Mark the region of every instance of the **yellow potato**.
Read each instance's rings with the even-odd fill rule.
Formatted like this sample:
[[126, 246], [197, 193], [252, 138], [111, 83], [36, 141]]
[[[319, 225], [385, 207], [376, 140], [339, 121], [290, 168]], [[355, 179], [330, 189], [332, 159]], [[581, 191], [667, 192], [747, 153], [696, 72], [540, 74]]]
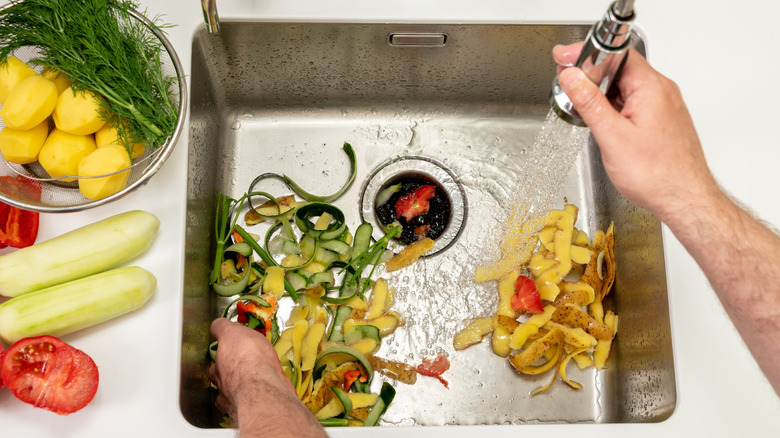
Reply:
[[41, 74], [45, 78], [51, 80], [57, 88], [58, 95], [64, 91], [72, 86], [72, 82], [67, 75], [57, 70], [50, 67], [45, 67]]
[[[116, 128], [109, 123], [105, 123], [95, 134], [95, 136], [97, 147], [101, 147], [110, 144], [115, 144], [123, 146], [118, 137]], [[138, 158], [140, 156], [144, 153], [145, 147], [143, 143], [134, 143], [132, 151], [132, 159]]]
[[22, 80], [26, 78], [37, 74], [34, 69], [14, 56], [9, 56], [6, 60], [6, 64], [0, 68], [0, 104], [4, 104], [5, 100], [12, 89]]
[[324, 323], [315, 323], [309, 327], [302, 341], [301, 362], [301, 371], [310, 371], [314, 366], [318, 351], [319, 344], [322, 340], [326, 328]]
[[413, 243], [407, 246], [392, 258], [386, 262], [385, 267], [388, 272], [395, 271], [412, 265], [424, 254], [433, 249], [435, 242], [429, 238], [424, 238]]
[[556, 309], [552, 316], [551, 320], [557, 323], [563, 324], [573, 328], [580, 328], [597, 339], [602, 340], [612, 339], [614, 335], [611, 329], [604, 324], [599, 322], [594, 318], [575, 304], [568, 304]]
[[56, 106], [52, 115], [57, 128], [74, 135], [84, 135], [93, 134], [99, 130], [105, 123], [99, 112], [101, 105], [101, 98], [88, 90], [84, 90], [76, 92], [71, 88], [62, 92], [57, 99]]
[[[93, 136], [74, 135], [55, 128], [49, 135], [42, 148], [39, 154], [38, 161], [51, 177], [60, 177], [66, 175], [78, 175], [78, 170], [80, 161], [96, 149], [96, 147]], [[75, 178], [62, 178], [62, 181], [73, 181]]]
[[453, 345], [456, 350], [462, 350], [472, 345], [479, 343], [485, 335], [492, 332], [493, 328], [492, 318], [483, 317], [475, 319], [453, 337]]
[[378, 278], [371, 293], [370, 301], [370, 305], [366, 315], [366, 319], [371, 319], [379, 317], [383, 314], [386, 300], [388, 296], [388, 284], [386, 279], [382, 278]]
[[114, 173], [127, 168], [132, 164], [127, 152], [123, 147], [116, 145], [108, 145], [108, 146], [96, 149], [80, 161], [78, 165], [78, 176], [95, 176], [115, 173], [109, 176], [98, 178], [79, 178], [79, 191], [86, 197], [92, 199], [101, 199], [118, 192], [125, 187], [130, 174], [130, 170]]
[[54, 109], [57, 102], [57, 89], [53, 82], [37, 74], [20, 81], [9, 93], [0, 111], [0, 115], [6, 126], [16, 129], [24, 130], [31, 129], [47, 119]]
[[[263, 289], [265, 293], [272, 293], [280, 297], [284, 294], [285, 290], [284, 281], [284, 269], [279, 267], [271, 266], [266, 269], [267, 274], [263, 282]], [[121, 145], [120, 147], [124, 152], [127, 157], [127, 151]]]
[[7, 127], [0, 131], [0, 153], [10, 162], [18, 164], [26, 164], [34, 162], [38, 159], [38, 155], [48, 135], [48, 121], [46, 120], [30, 130], [18, 130]]

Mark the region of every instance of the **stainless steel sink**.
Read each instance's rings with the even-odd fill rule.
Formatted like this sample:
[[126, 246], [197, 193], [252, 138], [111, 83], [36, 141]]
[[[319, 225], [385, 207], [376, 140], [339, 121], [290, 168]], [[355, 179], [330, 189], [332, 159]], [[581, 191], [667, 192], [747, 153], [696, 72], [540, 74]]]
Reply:
[[[340, 149], [345, 140], [357, 150], [357, 181], [337, 203], [355, 227], [361, 218], [363, 193], [371, 187], [370, 177], [382, 167], [410, 159], [414, 166], [435, 166], [452, 179], [454, 196], [462, 196], [462, 224], [449, 246], [412, 269], [389, 277], [407, 325], [384, 343], [383, 355], [414, 363], [439, 352], [447, 354], [453, 366], [445, 375], [452, 389], [446, 390], [434, 379], [420, 379], [415, 386], [397, 384], [398, 396], [383, 420], [385, 425], [568, 423], [631, 423], [664, 421], [675, 411], [676, 394], [661, 227], [656, 218], [624, 201], [606, 177], [596, 145], [590, 140], [564, 183], [562, 196], [581, 207], [579, 227], [590, 233], [614, 220], [617, 230], [618, 279], [607, 304], [620, 316], [620, 328], [607, 369], [600, 371], [569, 369], [570, 376], [585, 386], [578, 392], [559, 382], [546, 394], [531, 398], [529, 392], [550, 378], [531, 379], [513, 372], [507, 361], [491, 354], [488, 341], [461, 352], [453, 351], [450, 336], [472, 318], [492, 311], [496, 296], [494, 284], [475, 284], [471, 279], [481, 256], [474, 249], [493, 245], [485, 240], [508, 207], [507, 200], [523, 176], [516, 174], [548, 114], [550, 85], [555, 69], [549, 53], [554, 44], [583, 40], [589, 26], [571, 25], [272, 23], [223, 21], [220, 37], [199, 30], [193, 40], [189, 166], [180, 404], [184, 417], [196, 427], [217, 428], [221, 416], [214, 407], [214, 392], [208, 385], [209, 322], [221, 312], [220, 302], [209, 289], [215, 199], [219, 191], [235, 197], [245, 192], [256, 175], [270, 171], [288, 174], [304, 187], [322, 194], [336, 191], [348, 174], [348, 164]], [[644, 53], [644, 42], [634, 34], [633, 45]]]

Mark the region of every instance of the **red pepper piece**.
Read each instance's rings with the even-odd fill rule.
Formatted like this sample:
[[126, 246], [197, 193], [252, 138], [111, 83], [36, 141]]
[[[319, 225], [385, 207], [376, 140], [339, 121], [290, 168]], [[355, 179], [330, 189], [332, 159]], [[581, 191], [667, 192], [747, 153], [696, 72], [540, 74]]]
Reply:
[[252, 301], [238, 301], [236, 305], [237, 322], [245, 325], [265, 335], [272, 326], [275, 309], [275, 301], [272, 302], [270, 308], [264, 307]]
[[244, 324], [249, 324], [252, 317], [261, 323], [256, 327], [251, 327], [265, 335], [267, 329], [267, 326], [264, 319], [259, 314], [259, 307], [256, 303], [249, 301], [251, 302], [238, 301], [237, 306], [237, 322]]
[[448, 390], [449, 388], [448, 383], [441, 375], [449, 369], [450, 363], [446, 356], [439, 354], [435, 359], [427, 358], [423, 358], [422, 363], [416, 367], [416, 371], [423, 376], [436, 377]]
[[4, 248], [8, 246], [7, 242], [6, 231], [5, 233], [6, 226], [7, 221], [8, 223], [8, 217], [10, 213], [11, 206], [4, 203], [0, 202], [0, 248]]
[[428, 201], [435, 196], [435, 186], [431, 185], [425, 185], [415, 189], [399, 198], [395, 205], [396, 217], [402, 217], [408, 222], [416, 217], [424, 214], [429, 211], [430, 206]]
[[12, 247], [17, 248], [22, 248], [30, 246], [34, 244], [38, 233], [39, 223], [39, 213], [20, 209], [15, 207], [10, 207], [5, 229], [5, 242]]
[[345, 377], [344, 388], [345, 391], [349, 391], [353, 383], [357, 381], [361, 376], [361, 370], [352, 370], [346, 372], [344, 376]]
[[513, 310], [518, 311], [522, 311], [530, 313], [539, 313], [543, 312], [543, 307], [538, 289], [533, 281], [527, 277], [521, 275], [515, 282], [515, 294], [512, 296], [511, 303]]
[[[0, 247], [11, 246], [17, 248], [22, 248], [33, 245], [38, 234], [39, 220], [39, 213], [20, 209], [16, 207], [4, 204], [0, 209]], [[0, 183], [15, 192], [21, 197], [30, 198], [40, 200], [41, 192], [41, 187], [39, 182], [18, 176], [16, 178], [8, 176], [1, 176]]]

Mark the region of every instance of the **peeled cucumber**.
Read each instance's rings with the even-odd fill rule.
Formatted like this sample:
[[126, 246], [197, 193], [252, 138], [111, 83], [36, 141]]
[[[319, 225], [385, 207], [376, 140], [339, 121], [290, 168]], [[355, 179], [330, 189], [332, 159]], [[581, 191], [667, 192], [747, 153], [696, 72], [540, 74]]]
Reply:
[[110, 270], [26, 294], [9, 300], [0, 305], [0, 339], [8, 345], [25, 337], [45, 335], [61, 336], [85, 328], [89, 327], [140, 308], [155, 293], [157, 282], [155, 276], [145, 269], [135, 266]]
[[41, 243], [0, 256], [0, 295], [14, 297], [114, 268], [136, 257], [150, 247], [156, 236], [160, 223], [157, 217], [150, 213], [138, 209], [113, 216], [83, 227]]

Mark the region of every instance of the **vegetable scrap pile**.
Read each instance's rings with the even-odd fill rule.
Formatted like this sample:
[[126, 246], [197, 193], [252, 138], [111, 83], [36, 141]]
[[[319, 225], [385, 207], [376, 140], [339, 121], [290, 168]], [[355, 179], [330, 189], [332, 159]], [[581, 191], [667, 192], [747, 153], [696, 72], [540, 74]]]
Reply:
[[[393, 333], [404, 321], [400, 314], [392, 310], [393, 290], [384, 278], [373, 279], [377, 267], [383, 262], [397, 270], [412, 263], [425, 251], [425, 245], [411, 245], [395, 255], [387, 248], [389, 241], [401, 232], [400, 226], [394, 226], [380, 239], [372, 243], [372, 225], [364, 221], [351, 233], [342, 211], [329, 202], [341, 196], [354, 179], [355, 169], [354, 149], [346, 142], [343, 149], [351, 161], [352, 175], [340, 190], [333, 195], [319, 196], [306, 192], [285, 175], [264, 174], [255, 179], [247, 193], [239, 199], [219, 196], [216, 221], [217, 250], [210, 284], [217, 295], [235, 298], [224, 308], [223, 315], [262, 333], [273, 343], [285, 374], [292, 382], [298, 396], [322, 424], [330, 426], [374, 426], [394, 398], [395, 388], [385, 381], [378, 392], [372, 392], [371, 386], [375, 371], [403, 383], [412, 384], [417, 380], [417, 369], [413, 366], [377, 356], [383, 338]], [[295, 194], [279, 197], [254, 189], [266, 177], [284, 180]], [[291, 300], [294, 304], [288, 317], [282, 322], [278, 312], [280, 300]], [[263, 224], [267, 227], [263, 237], [251, 233], [237, 222], [242, 215], [247, 227]], [[446, 370], [440, 363], [435, 373], [426, 374], [437, 377]], [[215, 342], [210, 349], [214, 359], [218, 346]], [[260, 200], [266, 200], [260, 206], [253, 205]]]
[[544, 221], [544, 226], [537, 236], [538, 245], [527, 263], [498, 279], [499, 306], [494, 316], [475, 319], [454, 337], [453, 344], [457, 351], [478, 343], [489, 334], [494, 354], [505, 357], [518, 372], [528, 375], [539, 375], [554, 369], [553, 376], [548, 384], [533, 391], [532, 396], [550, 388], [559, 374], [564, 382], [576, 389], [582, 389], [581, 384], [568, 378], [565, 371], [568, 363], [572, 358], [581, 369], [594, 366], [598, 369], [604, 368], [618, 325], [618, 317], [611, 311], [604, 312], [603, 300], [610, 291], [614, 281], [616, 270], [614, 251], [614, 226], [610, 225], [606, 232], [598, 229], [591, 243], [585, 232], [574, 227], [579, 212], [576, 206], [568, 204], [563, 209], [550, 212]]
[[[0, 133], [0, 151], [8, 162], [24, 165], [37, 162], [52, 177], [71, 182], [76, 177], [108, 176], [101, 178], [78, 178], [80, 192], [87, 198], [98, 199], [109, 196], [124, 188], [130, 175], [129, 166], [145, 152], [145, 145], [160, 146], [173, 134], [178, 118], [178, 99], [173, 93], [176, 78], [164, 74], [161, 58], [164, 46], [144, 25], [129, 14], [137, 7], [133, 1], [83, 0], [72, 2], [61, 0], [24, 0], [0, 11], [0, 113], [5, 127]], [[23, 48], [39, 50], [29, 65], [13, 55]], [[150, 26], [158, 32], [165, 27], [155, 20]], [[50, 119], [56, 128], [50, 130]], [[35, 71], [36, 66], [42, 69], [40, 74]]]

